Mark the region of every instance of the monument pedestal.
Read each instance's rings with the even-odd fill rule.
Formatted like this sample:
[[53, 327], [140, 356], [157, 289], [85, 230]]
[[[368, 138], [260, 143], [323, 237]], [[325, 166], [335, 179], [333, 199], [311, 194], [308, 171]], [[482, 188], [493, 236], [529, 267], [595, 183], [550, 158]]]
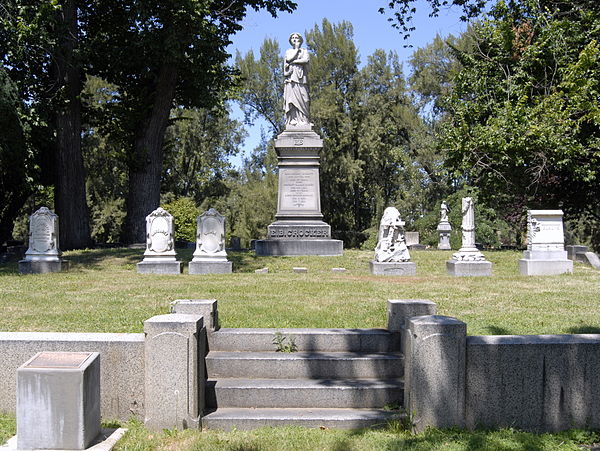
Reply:
[[480, 276], [492, 276], [492, 263], [488, 261], [469, 261], [449, 260], [447, 263], [447, 270], [449, 275], [461, 277]]
[[137, 272], [143, 274], [182, 274], [182, 263], [179, 261], [172, 260], [174, 261], [153, 261], [149, 259], [145, 259], [141, 262], [137, 263]]
[[19, 260], [19, 272], [22, 274], [37, 274], [57, 272], [66, 271], [69, 269], [69, 262], [66, 260], [61, 260], [63, 259], [49, 261], [39, 260], [25, 260]]
[[522, 275], [534, 276], [539, 275], [556, 275], [573, 272], [573, 262], [570, 260], [546, 260], [540, 259], [532, 260], [524, 258], [519, 260], [519, 270]]
[[445, 221], [439, 223], [437, 229], [439, 236], [438, 247], [437, 245], [438, 250], [451, 250], [450, 238], [450, 234], [452, 229], [450, 223]]
[[224, 261], [207, 261], [209, 260], [201, 261], [194, 261], [194, 260], [189, 263], [188, 272], [190, 274], [228, 274], [232, 273], [232, 262], [226, 260]]
[[319, 152], [323, 145], [320, 136], [308, 127], [289, 127], [276, 138], [275, 145], [278, 156], [279, 181], [278, 192], [278, 208], [275, 222], [268, 226], [268, 239], [255, 241], [256, 255], [263, 256], [271, 255], [282, 256], [314, 255], [327, 256], [343, 255], [343, 242], [339, 240], [331, 240], [331, 227], [322, 220], [320, 200], [319, 167]]
[[383, 262], [371, 261], [369, 264], [371, 273], [374, 275], [397, 276], [412, 276], [416, 275], [416, 263], [412, 262]]

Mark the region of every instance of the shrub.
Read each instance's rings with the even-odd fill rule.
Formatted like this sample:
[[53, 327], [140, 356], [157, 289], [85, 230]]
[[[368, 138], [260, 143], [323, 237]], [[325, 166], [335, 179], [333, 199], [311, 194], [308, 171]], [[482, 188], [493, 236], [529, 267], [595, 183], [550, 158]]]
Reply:
[[181, 241], [196, 242], [196, 224], [197, 218], [200, 212], [193, 199], [185, 197], [183, 197], [162, 205], [162, 208], [169, 212], [174, 218], [175, 236], [176, 240]]

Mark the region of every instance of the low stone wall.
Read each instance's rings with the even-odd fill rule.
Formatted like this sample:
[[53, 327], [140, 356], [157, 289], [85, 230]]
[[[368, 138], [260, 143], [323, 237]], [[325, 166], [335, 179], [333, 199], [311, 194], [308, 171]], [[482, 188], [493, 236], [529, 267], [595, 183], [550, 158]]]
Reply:
[[600, 429], [600, 335], [584, 335], [491, 336], [477, 336], [467, 337], [466, 352], [466, 426], [470, 428], [479, 427], [514, 427], [535, 431], [557, 431], [572, 428]]
[[144, 334], [96, 333], [54, 333], [32, 332], [0, 332], [0, 412], [14, 413], [16, 408], [16, 390], [17, 368], [39, 351], [58, 351], [71, 352], [84, 351], [99, 352], [101, 356], [101, 414], [103, 419], [116, 419], [125, 420], [133, 416], [143, 420], [144, 414]]

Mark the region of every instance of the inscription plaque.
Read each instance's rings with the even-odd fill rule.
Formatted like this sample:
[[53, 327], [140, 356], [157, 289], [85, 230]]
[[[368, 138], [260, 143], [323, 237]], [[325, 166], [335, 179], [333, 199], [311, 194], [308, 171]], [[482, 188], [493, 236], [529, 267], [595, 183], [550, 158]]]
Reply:
[[28, 368], [78, 368], [82, 366], [88, 358], [89, 358], [95, 353], [87, 352], [41, 352], [30, 361], [25, 367]]
[[319, 210], [317, 195], [318, 191], [318, 172], [314, 169], [285, 169], [280, 169], [281, 187], [280, 203], [279, 210]]

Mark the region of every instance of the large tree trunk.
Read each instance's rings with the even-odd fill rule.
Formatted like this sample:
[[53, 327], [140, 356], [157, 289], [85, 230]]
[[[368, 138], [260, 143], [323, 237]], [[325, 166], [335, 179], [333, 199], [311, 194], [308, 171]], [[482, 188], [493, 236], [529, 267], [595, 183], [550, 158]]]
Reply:
[[74, 0], [68, 0], [63, 3], [59, 14], [68, 31], [60, 44], [55, 60], [55, 69], [58, 76], [58, 84], [65, 87], [65, 101], [56, 111], [55, 121], [57, 132], [57, 147], [55, 193], [55, 210], [59, 216], [60, 246], [63, 249], [84, 248], [90, 246], [90, 234], [89, 217], [86, 199], [85, 176], [81, 146], [81, 106], [80, 97], [82, 84], [81, 79], [81, 67], [74, 59], [74, 50], [76, 46], [78, 33], [77, 18], [77, 9]]
[[127, 212], [125, 238], [126, 243], [136, 243], [145, 242], [145, 217], [158, 207], [160, 202], [160, 188], [163, 160], [163, 142], [174, 97], [177, 76], [177, 72], [174, 66], [165, 64], [160, 71], [154, 95], [154, 101], [147, 118], [141, 123], [136, 132], [134, 159], [129, 169], [129, 189], [127, 201]]

